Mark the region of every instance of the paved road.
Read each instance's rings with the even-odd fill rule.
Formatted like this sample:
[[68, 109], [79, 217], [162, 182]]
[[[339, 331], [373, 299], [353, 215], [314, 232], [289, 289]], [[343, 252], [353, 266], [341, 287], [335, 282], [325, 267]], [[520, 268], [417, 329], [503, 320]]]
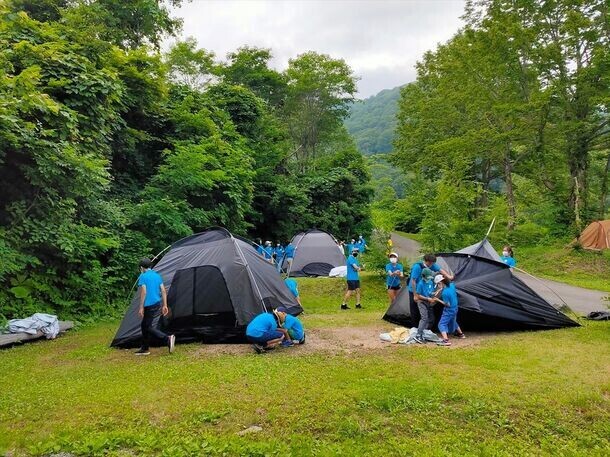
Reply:
[[[582, 288], [573, 286], [563, 283], [545, 279], [538, 278], [534, 278], [522, 272], [516, 272], [516, 276], [518, 277], [541, 296], [552, 304], [560, 306], [565, 302], [572, 310], [578, 314], [585, 315], [592, 311], [607, 310], [610, 302], [605, 299], [610, 293], [606, 292]], [[391, 233], [395, 251], [402, 257], [406, 257], [409, 261], [416, 259], [421, 255], [420, 251], [421, 245], [416, 241], [404, 237], [396, 233]]]

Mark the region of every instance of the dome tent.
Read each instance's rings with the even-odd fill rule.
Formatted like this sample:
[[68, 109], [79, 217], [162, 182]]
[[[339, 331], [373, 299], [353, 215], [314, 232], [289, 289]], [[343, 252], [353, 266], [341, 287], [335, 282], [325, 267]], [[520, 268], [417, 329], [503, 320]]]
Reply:
[[291, 267], [285, 258], [282, 265], [282, 270], [292, 277], [323, 276], [328, 276], [330, 272], [333, 268], [346, 265], [346, 259], [344, 254], [333, 235], [325, 231], [316, 229], [312, 229], [305, 232], [301, 232], [294, 236], [291, 242], [295, 249]]
[[[303, 311], [274, 267], [260, 256], [250, 241], [234, 236], [224, 228], [213, 228], [180, 240], [173, 244], [153, 268], [162, 276], [167, 291], [170, 314], [162, 320], [161, 326], [164, 331], [175, 334], [178, 342], [202, 341], [243, 340], [245, 327], [256, 315], [280, 306], [286, 306], [290, 314], [297, 315]], [[138, 313], [140, 295], [136, 292], [111, 345], [115, 347], [135, 347], [141, 343], [141, 319]]]
[[[492, 259], [484, 244], [486, 240], [463, 250], [475, 250], [478, 245], [482, 246], [482, 256], [459, 251], [455, 253], [438, 253], [437, 262], [441, 267], [455, 276], [454, 281], [458, 292], [459, 306], [459, 324], [465, 330], [502, 330], [549, 329], [576, 326], [580, 325], [556, 309], [520, 279], [514, 275], [510, 268], [502, 262]], [[403, 288], [383, 317], [384, 320], [401, 325], [417, 325], [411, 322], [408, 292]]]
[[610, 249], [610, 220], [604, 220], [600, 221], [594, 221], [586, 227], [578, 238], [578, 242], [584, 249], [595, 250], [599, 250]]

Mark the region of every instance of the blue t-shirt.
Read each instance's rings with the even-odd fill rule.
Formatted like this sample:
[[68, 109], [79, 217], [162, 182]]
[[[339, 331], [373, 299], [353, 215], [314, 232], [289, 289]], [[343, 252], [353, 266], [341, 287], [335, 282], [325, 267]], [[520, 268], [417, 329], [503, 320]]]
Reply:
[[302, 324], [299, 319], [291, 315], [287, 314], [283, 327], [288, 331], [292, 339], [298, 340], [302, 340], [304, 336], [304, 329]]
[[428, 281], [426, 281], [422, 279], [420, 279], [417, 284], [416, 289], [416, 293], [421, 296], [428, 297], [432, 297], [435, 291], [435, 287], [434, 282], [432, 279]]
[[155, 271], [151, 269], [147, 269], [144, 273], [141, 273], [138, 279], [138, 286], [146, 286], [146, 294], [144, 302], [144, 307], [155, 305], [161, 302], [161, 290], [160, 288], [163, 283], [161, 276]]
[[295, 249], [293, 245], [291, 244], [287, 245], [284, 252], [287, 258], [293, 258]]
[[358, 270], [355, 270], [354, 267], [355, 266], [359, 267], [360, 266], [356, 258], [352, 255], [350, 255], [347, 259], [347, 276], [346, 278], [348, 281], [353, 280], [359, 280], [359, 274]]
[[298, 288], [296, 280], [295, 280], [291, 278], [286, 278], [285, 281], [286, 285], [294, 296], [297, 297], [299, 296]]
[[516, 266], [516, 261], [513, 257], [507, 256], [503, 256], [502, 254], [501, 258], [502, 262], [503, 262], [507, 265], [512, 268]]
[[449, 309], [452, 310], [457, 309], [458, 305], [458, 300], [457, 291], [454, 284], [452, 283], [448, 286], [444, 287], [440, 297], [442, 301], [449, 305]]
[[[409, 292], [413, 292], [412, 284], [412, 280], [415, 280], [417, 286], [421, 278], [421, 274], [424, 267], [423, 262], [418, 262], [413, 265], [411, 269], [410, 276], [407, 288]], [[438, 272], [441, 270], [440, 266], [435, 262], [430, 268], [434, 272]]]
[[264, 256], [265, 251], [263, 247], [259, 245], [257, 248], [257, 252], [262, 256]]
[[265, 259], [272, 259], [274, 251], [273, 247], [271, 246], [267, 246], [269, 247], [264, 248], [264, 255]]
[[391, 276], [387, 275], [388, 272], [393, 272], [397, 271], [404, 272], [402, 263], [393, 264], [390, 262], [385, 266], [386, 273], [386, 285], [389, 287], [400, 287], [400, 276]]
[[277, 259], [281, 259], [284, 253], [284, 249], [280, 246], [278, 248], [277, 246], [274, 250]]
[[259, 338], [269, 332], [277, 330], [277, 323], [275, 317], [270, 313], [262, 313], [255, 317], [248, 325], [246, 331], [246, 335], [255, 338]]

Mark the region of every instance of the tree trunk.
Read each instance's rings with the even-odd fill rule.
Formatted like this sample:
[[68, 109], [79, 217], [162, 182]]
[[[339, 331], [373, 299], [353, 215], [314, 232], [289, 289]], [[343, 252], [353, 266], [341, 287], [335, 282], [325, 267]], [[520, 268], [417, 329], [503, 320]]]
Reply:
[[516, 208], [513, 184], [512, 177], [512, 172], [513, 168], [511, 160], [511, 151], [510, 144], [507, 144], [505, 156], [504, 161], [504, 171], [505, 177], [506, 191], [508, 210], [508, 221], [507, 228], [509, 232], [513, 231], [515, 227], [516, 213]]
[[610, 154], [608, 154], [607, 163], [606, 162], [605, 172], [603, 173], [601, 186], [600, 199], [599, 219], [602, 220], [605, 218], [606, 208], [606, 204], [608, 188], [608, 176], [610, 173]]
[[589, 153], [588, 142], [585, 135], [577, 133], [577, 137], [568, 151], [569, 157], [568, 161], [571, 179], [570, 208], [573, 212], [576, 229], [579, 233], [582, 228], [582, 224], [583, 214], [586, 214], [588, 208], [587, 189], [587, 177]]

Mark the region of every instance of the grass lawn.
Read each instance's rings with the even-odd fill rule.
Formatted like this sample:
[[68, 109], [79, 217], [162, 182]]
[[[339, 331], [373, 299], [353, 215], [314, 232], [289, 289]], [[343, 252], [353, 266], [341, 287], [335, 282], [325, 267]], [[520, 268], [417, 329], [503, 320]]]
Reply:
[[[115, 322], [86, 327], [53, 341], [35, 343], [0, 351], [0, 450], [15, 455], [46, 455], [56, 452], [90, 455], [132, 456], [137, 455], [183, 456], [216, 455], [282, 456], [335, 455], [347, 456], [434, 455], [567, 455], [610, 456], [610, 323], [588, 323], [585, 327], [562, 330], [488, 335], [476, 345], [455, 348], [389, 346], [373, 350], [300, 352], [300, 348], [281, 349], [264, 355], [202, 352], [200, 344], [180, 345], [172, 356], [159, 348], [150, 357], [136, 358], [131, 352], [107, 347], [119, 324]], [[363, 279], [365, 310], [341, 312], [338, 308], [343, 287], [341, 279], [303, 279], [298, 281], [307, 313], [303, 318], [307, 328], [338, 326], [386, 326], [379, 319], [387, 304], [380, 278], [369, 272]], [[254, 424], [263, 428], [260, 432], [241, 436], [237, 433]]]
[[537, 276], [562, 282], [577, 286], [604, 291], [610, 293], [610, 251], [597, 252], [593, 251], [579, 250], [563, 246], [534, 246], [519, 248], [516, 254], [519, 267]]

